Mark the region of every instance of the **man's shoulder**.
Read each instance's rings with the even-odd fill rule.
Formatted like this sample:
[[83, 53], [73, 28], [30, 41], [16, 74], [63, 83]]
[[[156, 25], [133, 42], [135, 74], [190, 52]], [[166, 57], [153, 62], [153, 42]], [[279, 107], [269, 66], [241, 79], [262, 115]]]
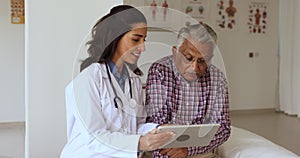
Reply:
[[211, 64], [208, 69], [210, 72], [213, 72], [217, 74], [224, 74], [226, 73], [220, 70], [222, 69], [220, 69], [216, 66], [212, 64]]
[[173, 61], [173, 56], [171, 55], [167, 56], [166, 56], [159, 59], [153, 62], [151, 67], [152, 69], [165, 68], [171, 68]]
[[218, 80], [216, 81], [222, 81], [227, 82], [226, 72], [224, 72], [216, 66], [214, 65], [210, 65], [208, 69], [209, 75], [209, 77], [213, 79], [214, 81]]

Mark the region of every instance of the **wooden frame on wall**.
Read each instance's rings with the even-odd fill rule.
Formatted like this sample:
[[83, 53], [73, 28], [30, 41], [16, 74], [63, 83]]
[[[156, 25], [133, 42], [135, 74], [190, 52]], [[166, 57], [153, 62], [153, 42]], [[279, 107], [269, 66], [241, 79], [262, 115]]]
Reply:
[[25, 7], [24, 0], [12, 0], [10, 1], [11, 9], [11, 23], [14, 24], [24, 24], [25, 22], [25, 9], [24, 9]]

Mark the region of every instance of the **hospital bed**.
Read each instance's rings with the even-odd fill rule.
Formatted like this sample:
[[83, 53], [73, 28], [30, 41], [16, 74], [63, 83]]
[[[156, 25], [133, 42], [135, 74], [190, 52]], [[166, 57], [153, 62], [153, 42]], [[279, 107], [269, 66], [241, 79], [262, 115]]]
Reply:
[[231, 135], [229, 139], [223, 144], [219, 147], [218, 151], [219, 155], [223, 158], [300, 158], [300, 157], [295, 154], [292, 152], [276, 144], [263, 137], [253, 133], [247, 130], [239, 128], [232, 126], [231, 131]]

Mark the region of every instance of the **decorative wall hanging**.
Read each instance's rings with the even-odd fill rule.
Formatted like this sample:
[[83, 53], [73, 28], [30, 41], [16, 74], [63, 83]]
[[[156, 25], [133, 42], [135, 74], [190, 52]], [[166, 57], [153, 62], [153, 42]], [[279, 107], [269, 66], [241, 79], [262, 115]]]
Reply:
[[254, 34], [266, 34], [267, 24], [267, 3], [265, 2], [251, 2], [251, 4], [249, 6], [249, 10], [248, 25], [249, 33]]
[[[150, 27], [150, 28], [155, 26], [156, 30], [165, 29], [169, 29], [171, 28], [172, 18], [172, 12], [168, 9], [170, 8], [174, 8], [174, 4], [173, 1], [167, 0], [144, 0], [144, 6], [149, 7], [149, 10], [145, 10], [144, 13], [148, 20], [148, 24]], [[151, 29], [155, 29], [155, 28], [153, 28]]]
[[226, 30], [232, 30], [236, 28], [236, 22], [237, 24], [236, 15], [238, 11], [238, 10], [235, 5], [235, 1], [233, 0], [219, 0], [219, 2], [217, 4], [217, 24], [218, 28]]
[[182, 3], [183, 8], [180, 10], [184, 11], [184, 13], [191, 16], [191, 18], [193, 18], [199, 21], [199, 22], [203, 22], [208, 17], [209, 11], [209, 7], [210, 1], [208, 0], [186, 0], [182, 1]]
[[11, 3], [11, 23], [14, 24], [23, 24], [25, 23], [25, 19], [24, 4], [24, 0], [12, 0], [10, 1]]
[[144, 7], [142, 9], [145, 16], [146, 16], [149, 28], [148, 31], [177, 31], [184, 26], [201, 22], [204, 22], [210, 12], [209, 7], [211, 0], [145, 0], [141, 1], [133, 0], [124, 0], [124, 4], [132, 5], [138, 7]]

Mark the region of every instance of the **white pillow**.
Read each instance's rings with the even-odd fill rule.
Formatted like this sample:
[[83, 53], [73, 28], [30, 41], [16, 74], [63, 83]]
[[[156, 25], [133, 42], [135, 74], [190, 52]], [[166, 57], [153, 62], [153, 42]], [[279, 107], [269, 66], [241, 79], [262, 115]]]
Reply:
[[231, 126], [231, 135], [229, 139], [223, 144], [218, 148], [219, 155], [223, 158], [298, 158], [300, 157], [290, 151], [272, 142], [261, 136], [255, 134], [249, 131], [235, 127]]

